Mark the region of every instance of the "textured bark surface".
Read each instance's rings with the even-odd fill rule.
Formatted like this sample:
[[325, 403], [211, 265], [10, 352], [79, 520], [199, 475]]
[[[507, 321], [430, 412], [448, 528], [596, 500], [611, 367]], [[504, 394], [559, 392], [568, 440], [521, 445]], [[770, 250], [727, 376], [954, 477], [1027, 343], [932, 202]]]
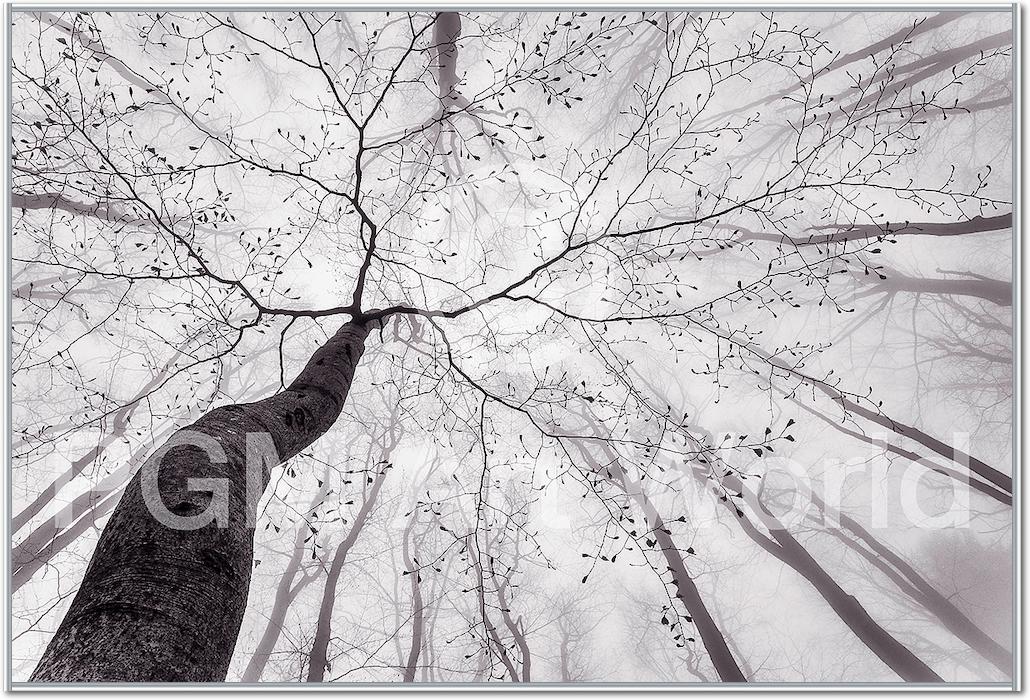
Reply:
[[[25, 536], [11, 551], [12, 594], [31, 581], [35, 573], [47, 565], [51, 560], [113, 510], [119, 501], [126, 486], [136, 471], [146, 459], [147, 454], [139, 454], [132, 457], [104, 479], [94, 488], [79, 495], [50, 518], [41, 523]], [[162, 441], [174, 431], [168, 430], [160, 433], [155, 441]]]
[[[187, 428], [215, 439], [227, 455], [225, 462], [213, 462], [200, 447], [176, 445], [161, 458], [158, 485], [166, 509], [180, 516], [195, 516], [205, 511], [212, 500], [212, 493], [188, 489], [189, 478], [217, 478], [228, 482], [229, 517], [223, 528], [214, 522], [193, 530], [173, 529], [157, 521], [144, 499], [140, 472], [131, 481], [104, 530], [78, 593], [30, 679], [36, 682], [207, 682], [224, 680], [245, 609], [252, 565], [253, 541], [252, 520], [257, 498], [247, 499], [246, 448], [248, 432], [269, 435], [281, 462], [295, 455], [328, 430], [340, 415], [368, 334], [367, 326], [349, 321], [315, 353], [296, 379], [284, 390], [259, 402], [216, 407]], [[265, 463], [260, 475], [262, 490], [274, 464]]]

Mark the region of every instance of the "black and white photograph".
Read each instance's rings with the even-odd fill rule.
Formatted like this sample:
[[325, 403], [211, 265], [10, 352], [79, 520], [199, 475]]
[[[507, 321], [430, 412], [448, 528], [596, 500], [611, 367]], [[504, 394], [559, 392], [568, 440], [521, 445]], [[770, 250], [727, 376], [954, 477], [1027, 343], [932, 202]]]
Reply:
[[1016, 5], [295, 5], [129, 5], [6, 5], [6, 417], [6, 669], [8, 690], [125, 688], [326, 690], [931, 689], [1020, 689], [1020, 7]]

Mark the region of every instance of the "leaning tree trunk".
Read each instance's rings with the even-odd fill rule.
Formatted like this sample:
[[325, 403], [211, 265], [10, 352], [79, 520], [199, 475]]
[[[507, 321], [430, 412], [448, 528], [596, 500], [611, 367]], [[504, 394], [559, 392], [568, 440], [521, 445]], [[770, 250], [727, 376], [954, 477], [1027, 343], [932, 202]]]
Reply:
[[[135, 471], [145, 459], [146, 453], [131, 458], [115, 471], [103, 479], [95, 488], [80, 494], [47, 520], [36, 527], [11, 549], [11, 593], [16, 592], [30, 581], [37, 571], [44, 567], [56, 556], [92, 528], [116, 506], [126, 485]], [[161, 434], [161, 439], [171, 431]]]
[[[85, 533], [95, 527], [97, 521], [105, 516], [112, 510], [119, 499], [119, 492], [115, 491], [106, 493], [85, 492], [59, 513], [31, 533], [29, 537], [11, 550], [11, 569], [10, 594], [14, 593], [30, 582], [35, 573], [49, 564], [53, 557], [63, 551]], [[72, 524], [63, 528], [57, 523], [68, 514], [75, 516], [81, 510], [87, 511], [76, 518]]]
[[883, 573], [905, 593], [921, 604], [942, 623], [944, 627], [983, 657], [1008, 677], [1012, 679], [1013, 665], [1013, 654], [985, 633], [948, 598], [939, 591], [911, 565], [868, 531], [858, 521], [839, 511], [833, 512], [818, 495], [812, 493], [812, 501], [823, 513], [832, 512], [837, 517], [839, 524], [868, 546], [868, 551], [858, 543], [842, 535], [840, 539], [848, 546], [855, 550]]
[[255, 683], [260, 681], [263, 672], [281, 635], [289, 608], [302, 590], [315, 580], [315, 576], [302, 575], [299, 580], [297, 578], [306, 549], [304, 541], [307, 528], [303, 524], [296, 534], [294, 548], [286, 568], [281, 577], [277, 586], [272, 608], [266, 625], [241, 677], [241, 683]]
[[682, 601], [722, 682], [745, 682], [749, 680], [742, 671], [729, 647], [725, 636], [712, 616], [688, 570], [678, 547], [670, 534], [664, 521], [646, 496], [639, 490], [627, 491], [642, 509], [651, 527], [657, 544], [673, 576], [678, 598]]
[[[966, 467], [969, 471], [993, 485], [1010, 496], [1013, 492], [1012, 477], [989, 465], [977, 458], [914, 427], [903, 423], [857, 402], [828, 382], [803, 375], [799, 370], [797, 365], [792, 365], [783, 359], [751, 345], [745, 345], [746, 350], [787, 374], [806, 381], [848, 412], [855, 414], [898, 435], [908, 438], [946, 458]], [[728, 340], [730, 336], [721, 336]]]
[[[340, 415], [368, 334], [368, 326], [351, 320], [316, 351], [298, 377], [284, 390], [258, 402], [217, 407], [174, 436], [164, 457], [160, 449], [132, 479], [104, 530], [78, 592], [31, 678], [35, 682], [208, 682], [224, 680], [244, 614], [252, 567], [253, 521], [257, 503], [254, 485], [264, 490], [271, 468], [299, 453], [329, 429]], [[227, 517], [195, 529], [170, 528], [168, 515], [198, 517], [223, 496], [227, 498]], [[269, 437], [277, 455], [272, 459], [265, 452], [257, 469], [247, 470], [247, 435], [252, 433]], [[160, 467], [156, 490], [167, 511], [160, 521], [146, 501], [142, 477]], [[206, 436], [224, 452], [224, 460], [211, 458], [197, 443]], [[222, 480], [204, 491], [190, 490], [189, 479]]]
[[602, 448], [611, 461], [612, 469], [608, 470], [586, 449], [580, 446], [579, 452], [594, 471], [608, 477], [608, 481], [628, 495], [641, 509], [655, 536], [655, 541], [673, 576], [677, 594], [696, 629], [715, 669], [722, 682], [744, 682], [748, 681], [729, 648], [725, 636], [715, 621], [691, 576], [677, 546], [659, 513], [638, 485], [627, 483], [627, 476], [616, 453], [608, 447]]
[[181, 357], [181, 350], [170, 360], [136, 394], [130, 401], [112, 413], [110, 431], [98, 443], [83, 455], [72, 462], [68, 469], [39, 493], [33, 501], [12, 518], [11, 527], [12, 533], [16, 533], [50, 504], [61, 488], [78, 476], [90, 465], [98, 461], [108, 448], [123, 437], [130, 427], [130, 421], [135, 411], [158, 389], [168, 380], [176, 361]]
[[[878, 623], [854, 595], [848, 594], [808, 551], [743, 483], [738, 477], [730, 475], [723, 478], [723, 487], [742, 494], [760, 516], [766, 519], [769, 538], [762, 534], [746, 515], [737, 515], [737, 522], [748, 536], [766, 551], [790, 567], [810, 583], [839, 618], [880, 660], [906, 682], [940, 683], [944, 680], [915, 654]], [[705, 473], [696, 464], [693, 468], [695, 477], [704, 485]], [[736, 505], [728, 500], [720, 501], [727, 509], [736, 510]]]

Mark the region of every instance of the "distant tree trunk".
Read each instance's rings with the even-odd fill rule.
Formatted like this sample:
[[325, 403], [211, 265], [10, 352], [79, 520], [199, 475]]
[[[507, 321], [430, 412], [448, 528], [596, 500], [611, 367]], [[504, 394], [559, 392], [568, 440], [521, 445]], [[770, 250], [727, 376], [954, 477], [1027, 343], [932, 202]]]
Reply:
[[519, 682], [520, 678], [513, 662], [503, 641], [497, 631], [496, 627], [491, 620], [487, 611], [486, 600], [486, 579], [484, 573], [479, 549], [470, 545], [469, 550], [471, 563], [477, 579], [477, 584], [476, 588], [480, 614], [486, 633], [484, 641], [486, 654], [489, 662], [490, 646], [491, 640], [497, 650], [498, 656], [507, 671], [509, 676], [513, 682]]
[[856, 281], [870, 288], [855, 293], [853, 299], [880, 294], [891, 296], [900, 293], [969, 297], [990, 302], [1002, 307], [1011, 307], [1013, 300], [1013, 285], [1007, 281], [961, 272], [962, 278], [943, 278], [915, 277], [903, 274], [882, 266], [877, 270], [878, 276], [866, 276], [854, 270], [853, 276]]
[[510, 616], [509, 602], [505, 593], [508, 583], [507, 578], [502, 582], [498, 581], [495, 571], [491, 571], [491, 576], [496, 588], [502, 618], [506, 625], [521, 653], [521, 672], [520, 676], [521, 682], [529, 682], [531, 678], [531, 654], [525, 634], [525, 629], [521, 625], [521, 618], [515, 620]]
[[[145, 453], [135, 456], [101, 481], [96, 487], [77, 496], [54, 515], [34, 528], [11, 550], [12, 592], [16, 591], [29, 582], [36, 572], [114, 509], [133, 473], [145, 459]], [[157, 436], [157, 440], [163, 440], [170, 430]]]
[[[66, 548], [114, 508], [119, 499], [119, 490], [103, 492], [90, 491], [80, 495], [59, 513], [35, 529], [11, 551], [11, 593], [15, 592], [29, 582], [38, 570], [47, 565], [54, 556]], [[62, 529], [60, 520], [69, 517], [75, 520]]]
[[[757, 544], [810, 582], [823, 599], [851, 631], [884, 663], [907, 682], [943, 682], [942, 678], [903, 644], [876, 622], [856, 597], [847, 593], [804, 547], [736, 476], [726, 476], [723, 481], [726, 488], [744, 494], [746, 502], [752, 505], [770, 523], [768, 537], [759, 531], [746, 515], [735, 517], [743, 530]], [[696, 464], [693, 469], [696, 478], [705, 483], [703, 471]], [[727, 508], [735, 510], [736, 506], [728, 501], [721, 501]]]
[[[421, 682], [435, 681], [437, 675], [436, 666], [437, 657], [433, 643], [435, 626], [441, 611], [442, 606], [430, 604], [425, 607], [428, 614], [424, 614], [422, 638], [422, 650], [420, 655], [421, 675]], [[440, 596], [436, 589], [436, 584], [429, 587], [428, 595], [423, 595], [423, 600], [436, 601]], [[444, 573], [444, 577], [448, 576], [455, 560], [448, 559]]]
[[46, 507], [56, 495], [60, 489], [83, 472], [85, 468], [100, 458], [109, 447], [124, 436], [129, 427], [132, 415], [141, 404], [168, 379], [170, 373], [181, 352], [177, 352], [173, 358], [138, 391], [136, 395], [112, 414], [110, 431], [82, 456], [72, 462], [70, 466], [49, 485], [42, 490], [33, 501], [12, 518], [11, 532], [16, 533], [30, 520]]
[[[297, 581], [297, 575], [303, 563], [304, 555], [307, 550], [305, 540], [310, 534], [306, 521], [302, 521], [297, 529], [291, 555], [285, 570], [279, 579], [269, 619], [241, 677], [242, 682], [259, 682], [283, 629], [286, 615], [293, 602], [302, 590], [318, 576], [305, 574]], [[329, 489], [328, 470], [323, 476], [321, 486], [311, 500], [308, 510], [309, 515], [319, 506]]]
[[460, 14], [456, 12], [438, 12], [433, 29], [433, 42], [436, 47], [437, 57], [439, 99], [445, 103], [461, 97], [455, 93], [455, 88], [458, 82], [457, 75], [457, 58], [458, 54], [456, 43], [460, 37], [461, 29], [461, 21]]
[[901, 456], [926, 468], [953, 479], [962, 484], [967, 484], [973, 489], [996, 500], [1004, 505], [1011, 506], [1012, 502], [1011, 495], [969, 473], [961, 473], [951, 468], [932, 461], [912, 451], [891, 443], [878, 440], [859, 432], [850, 430], [843, 425], [840, 421], [831, 419], [818, 410], [793, 397], [793, 402], [803, 409], [840, 432], [866, 444], [878, 446], [887, 451]]
[[402, 555], [405, 568], [409, 573], [412, 601], [412, 640], [404, 671], [403, 682], [410, 683], [414, 681], [422, 644], [424, 617], [424, 606], [421, 591], [419, 567], [412, 557], [410, 550], [410, 543], [415, 522], [414, 513], [405, 530], [402, 543]]
[[480, 661], [476, 668], [472, 681], [474, 683], [482, 682], [486, 676], [490, 668], [490, 661], [488, 648], [481, 653], [477, 655]]
[[568, 632], [563, 631], [559, 650], [560, 678], [562, 683], [573, 682], [569, 661], [569, 644], [570, 640]]
[[668, 531], [662, 518], [643, 492], [626, 481], [627, 477], [614, 452], [609, 449], [605, 450], [612, 462], [612, 471], [607, 471], [588, 450], [580, 448], [580, 452], [589, 465], [600, 475], [607, 476], [610, 482], [632, 498], [640, 506], [649, 525], [653, 530], [657, 544], [673, 576], [678, 598], [682, 601], [722, 682], [743, 682], [747, 681], [729, 648], [724, 635], [712, 617], [684, 562], [679, 550]]
[[304, 541], [306, 531], [303, 525], [297, 531], [293, 552], [279, 581], [268, 621], [241, 677], [241, 682], [252, 683], [259, 682], [283, 629], [287, 612], [298, 595], [311, 582], [315, 580], [315, 576], [303, 576], [297, 581], [297, 575], [300, 570], [306, 548]]
[[[750, 344], [742, 344], [738, 341], [730, 341], [743, 346], [746, 350], [787, 374], [806, 381], [844, 409], [888, 430], [912, 440], [946, 458], [967, 467], [970, 471], [996, 487], [1011, 497], [1012, 491], [1012, 477], [992, 467], [981, 460], [914, 427], [893, 419], [884, 414], [857, 403], [828, 382], [806, 376], [800, 372], [797, 365], [793, 365], [781, 358]], [[730, 336], [720, 334], [725, 340], [730, 340]]]
[[[844, 513], [835, 512], [840, 525], [868, 546], [867, 550], [846, 537], [841, 538], [846, 544], [854, 549], [897, 584], [900, 589], [909, 595], [937, 618], [949, 631], [1010, 678], [1013, 670], [1013, 657], [1011, 653], [985, 633], [907, 562], [875, 537], [858, 522]], [[829, 510], [821, 498], [813, 493], [812, 501], [823, 512]]]
[[343, 566], [350, 551], [361, 533], [376, 502], [387, 471], [387, 466], [384, 464], [372, 482], [371, 486], [346, 538], [336, 548], [323, 592], [315, 634], [310, 654], [306, 682], [322, 682], [328, 663], [328, 648], [331, 635], [331, 623], [333, 610], [336, 599], [336, 590]]
[[[281, 462], [293, 457], [332, 427], [342, 411], [368, 332], [367, 325], [351, 320], [342, 326], [312, 357], [296, 379], [284, 390], [254, 403], [228, 405], [211, 410], [187, 429], [213, 438], [225, 453], [225, 462], [213, 461], [204, 450], [191, 444], [175, 444], [162, 458], [158, 452], [131, 481], [102, 534], [79, 591], [30, 679], [39, 682], [208, 682], [224, 680], [244, 614], [252, 567], [253, 543], [252, 522], [258, 499], [248, 498], [247, 433], [269, 435]], [[228, 486], [228, 523], [213, 522], [194, 530], [171, 528], [158, 520], [145, 502], [141, 475], [159, 462], [158, 490], [165, 507], [180, 517], [197, 516], [216, 498], [212, 494], [189, 489], [188, 478], [222, 479]], [[263, 492], [273, 465], [264, 459], [257, 481]]]
[[131, 414], [131, 410], [116, 414], [112, 432], [71, 463], [70, 467], [47, 486], [42, 489], [33, 501], [12, 517], [11, 522], [11, 532], [16, 533], [45, 508], [54, 498], [60, 489], [81, 473], [88, 466], [98, 459], [111, 444], [122, 437], [127, 426], [126, 415]]
[[645, 495], [638, 492], [634, 497], [644, 512], [662, 554], [674, 579], [677, 596], [683, 603], [722, 682], [747, 682], [747, 678], [741, 670], [729, 648], [726, 638], [712, 617], [702, 597], [687, 568], [679, 549], [668, 532], [664, 521]]

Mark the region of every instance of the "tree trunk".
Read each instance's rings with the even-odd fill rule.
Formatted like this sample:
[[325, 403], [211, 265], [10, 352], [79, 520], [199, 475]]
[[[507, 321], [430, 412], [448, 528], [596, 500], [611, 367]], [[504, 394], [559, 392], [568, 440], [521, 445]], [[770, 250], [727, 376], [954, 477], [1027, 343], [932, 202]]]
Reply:
[[349, 552], [357, 540], [375, 504], [389, 465], [384, 465], [376, 476], [347, 536], [338, 546], [334, 554], [331, 566], [324, 589], [313, 643], [309, 659], [307, 682], [322, 682], [328, 663], [328, 647], [331, 636], [331, 621], [333, 609], [336, 599], [336, 590], [343, 566]]
[[12, 518], [11, 532], [16, 533], [45, 508], [62, 488], [79, 475], [91, 464], [99, 459], [110, 446], [123, 437], [128, 430], [131, 419], [135, 411], [170, 379], [176, 363], [183, 354], [180, 350], [127, 402], [112, 413], [110, 432], [100, 440], [97, 444], [76, 460], [28, 505]]
[[436, 48], [438, 68], [438, 95], [440, 100], [446, 104], [450, 101], [454, 101], [457, 95], [453, 94], [458, 81], [457, 76], [457, 47], [456, 43], [460, 36], [461, 30], [461, 20], [458, 12], [438, 12], [433, 29], [433, 41]]
[[[851, 546], [893, 581], [904, 591], [936, 617], [949, 631], [1010, 678], [1013, 671], [1013, 654], [991, 638], [907, 562], [875, 537], [858, 522], [840, 511], [834, 513], [843, 527], [868, 546], [867, 550], [846, 537], [841, 538], [847, 545]], [[825, 513], [828, 507], [817, 495], [812, 494], [815, 505]]]
[[840, 432], [866, 444], [873, 445], [903, 457], [924, 467], [955, 480], [961, 484], [967, 484], [971, 488], [1008, 506], [1012, 506], [1012, 496], [981, 480], [970, 473], [961, 473], [951, 468], [932, 461], [912, 451], [891, 443], [880, 441], [862, 433], [847, 429], [841, 422], [825, 416], [818, 410], [809, 406], [797, 398], [791, 398], [794, 403]]
[[[119, 498], [118, 489], [108, 493], [91, 491], [81, 495], [59, 513], [37, 528], [23, 541], [11, 551], [11, 593], [16, 592], [33, 578], [36, 572], [47, 564], [51, 559], [95, 525], [96, 521], [106, 515], [113, 509]], [[57, 522], [67, 514], [77, 517], [69, 526], [62, 529]], [[78, 516], [81, 510], [86, 511]]]
[[258, 683], [283, 630], [287, 612], [299, 593], [312, 581], [315, 577], [303, 577], [294, 585], [306, 548], [303, 541], [305, 532], [303, 525], [298, 531], [293, 552], [285, 570], [279, 581], [269, 619], [241, 677], [241, 682], [250, 683]]
[[414, 513], [405, 530], [402, 543], [402, 555], [405, 568], [409, 573], [412, 601], [412, 638], [403, 676], [403, 682], [408, 683], [414, 682], [415, 675], [421, 650], [424, 620], [424, 605], [421, 593], [420, 578], [420, 573], [417, 566], [410, 553], [410, 543], [416, 518]]
[[[287, 612], [295, 599], [303, 589], [318, 576], [305, 574], [294, 584], [302, 565], [306, 547], [305, 540], [309, 533], [306, 521], [302, 521], [298, 526], [291, 555], [285, 570], [279, 580], [269, 619], [241, 677], [241, 682], [254, 683], [259, 681], [282, 632]], [[308, 515], [319, 506], [328, 491], [329, 479], [327, 470], [322, 479], [322, 485], [311, 500], [308, 510]]]
[[[727, 476], [723, 481], [725, 488], [743, 494], [746, 501], [769, 522], [769, 538], [759, 531], [746, 515], [736, 516], [736, 505], [728, 501], [721, 501], [728, 509], [732, 510], [745, 533], [757, 544], [810, 582], [823, 599], [851, 631], [884, 663], [907, 682], [943, 682], [942, 678], [903, 644], [877, 623], [855, 596], [848, 594], [803, 546], [736, 476]], [[693, 469], [696, 478], [704, 482], [704, 473], [696, 465]]]
[[[246, 607], [253, 555], [253, 521], [258, 499], [249, 493], [248, 481], [258, 481], [263, 492], [271, 468], [299, 453], [329, 429], [341, 414], [369, 327], [351, 320], [317, 350], [292, 384], [280, 392], [258, 402], [217, 407], [189, 426], [190, 434], [177, 433], [184, 441], [152, 456], [131, 481], [104, 530], [78, 593], [30, 679], [37, 682], [212, 682], [224, 680]], [[141, 476], [160, 466], [157, 491], [166, 508], [179, 517], [198, 516], [220, 497], [227, 499], [227, 517], [192, 530], [164, 525], [147, 504]], [[270, 436], [278, 457], [262, 456], [256, 480], [247, 470], [247, 433]], [[225, 460], [213, 459], [197, 443], [200, 435], [210, 437], [224, 453]], [[189, 489], [189, 478], [221, 479], [206, 492]]]
[[508, 584], [508, 578], [502, 583], [497, 580], [496, 572], [491, 569], [491, 577], [496, 588], [500, 611], [504, 622], [520, 651], [521, 655], [521, 673], [520, 678], [521, 682], [531, 682], [531, 654], [526, 637], [524, 628], [520, 625], [521, 617], [517, 620], [513, 620], [510, 614], [509, 602], [505, 594], [505, 589]]
[[[486, 634], [484, 638], [485, 651], [490, 669], [490, 674], [492, 678], [492, 663], [489, 663], [490, 655], [490, 646], [491, 640], [497, 649], [498, 656], [512, 681], [516, 683], [520, 680], [517, 671], [499, 634], [496, 627], [490, 619], [487, 611], [486, 600], [486, 582], [481, 559], [481, 553], [477, 547], [469, 546], [470, 562], [476, 575], [478, 584], [476, 588], [480, 615], [482, 619]], [[475, 680], [478, 681], [478, 672]]]
[[[114, 509], [133, 473], [145, 459], [145, 453], [132, 458], [100, 482], [96, 487], [77, 496], [54, 515], [37, 526], [14, 547], [11, 552], [12, 594], [30, 581], [35, 573], [102, 518]], [[160, 435], [157, 439], [163, 439], [169, 431]]]
[[645, 495], [641, 491], [631, 495], [638, 503], [644, 512], [661, 552], [667, 563], [669, 571], [673, 574], [678, 597], [684, 604], [722, 682], [744, 682], [748, 680], [740, 668], [730, 650], [724, 635], [712, 617], [703, 599], [686, 566], [679, 549], [670, 535], [663, 520]]
[[882, 267], [877, 272], [885, 278], [861, 275], [857, 270], [853, 272], [854, 279], [860, 283], [870, 285], [870, 288], [856, 294], [854, 298], [864, 297], [879, 294], [893, 295], [901, 293], [967, 297], [984, 300], [1002, 307], [1011, 307], [1013, 302], [1013, 288], [1010, 282], [991, 278], [971, 276], [967, 274], [962, 278], [924, 278], [905, 275], [889, 269]]
[[572, 682], [572, 678], [569, 661], [569, 634], [563, 632], [559, 650], [560, 670], [560, 680], [564, 683]]
[[[935, 672], [876, 622], [854, 596], [847, 594], [810, 554], [758, 500], [737, 476], [728, 473], [722, 479], [722, 487], [729, 491], [740, 493], [751, 506], [772, 525], [769, 529], [772, 539], [757, 530], [746, 515], [737, 515], [737, 506], [725, 498], [719, 501], [732, 512], [746, 534], [757, 544], [769, 553], [792, 568], [811, 583], [839, 617], [866, 646], [903, 679], [912, 682], [943, 682]], [[693, 476], [703, 489], [708, 484], [708, 473], [700, 464], [694, 463], [689, 466]], [[781, 362], [764, 352], [760, 354], [778, 366]], [[824, 391], [832, 390], [836, 396], [843, 398], [841, 393], [823, 384]], [[652, 384], [655, 395], [660, 395]]]
[[908, 438], [946, 458], [966, 467], [973, 473], [1010, 495], [1012, 494], [1012, 477], [992, 467], [981, 460], [914, 427], [893, 419], [884, 414], [857, 403], [828, 382], [804, 375], [798, 368], [803, 365], [793, 365], [781, 358], [751, 344], [742, 342], [722, 333], [718, 333], [719, 337], [739, 346], [787, 374], [810, 384], [844, 409], [897, 434]]
[[589, 451], [581, 447], [579, 451], [590, 466], [600, 475], [607, 477], [610, 482], [629, 496], [640, 506], [649, 525], [653, 530], [657, 543], [670, 571], [673, 575], [678, 598], [682, 601], [722, 682], [743, 682], [747, 681], [728, 646], [725, 637], [712, 617], [684, 562], [679, 549], [667, 531], [664, 521], [642, 490], [626, 482], [626, 474], [613, 451], [605, 450], [612, 462], [613, 469], [609, 474]]

